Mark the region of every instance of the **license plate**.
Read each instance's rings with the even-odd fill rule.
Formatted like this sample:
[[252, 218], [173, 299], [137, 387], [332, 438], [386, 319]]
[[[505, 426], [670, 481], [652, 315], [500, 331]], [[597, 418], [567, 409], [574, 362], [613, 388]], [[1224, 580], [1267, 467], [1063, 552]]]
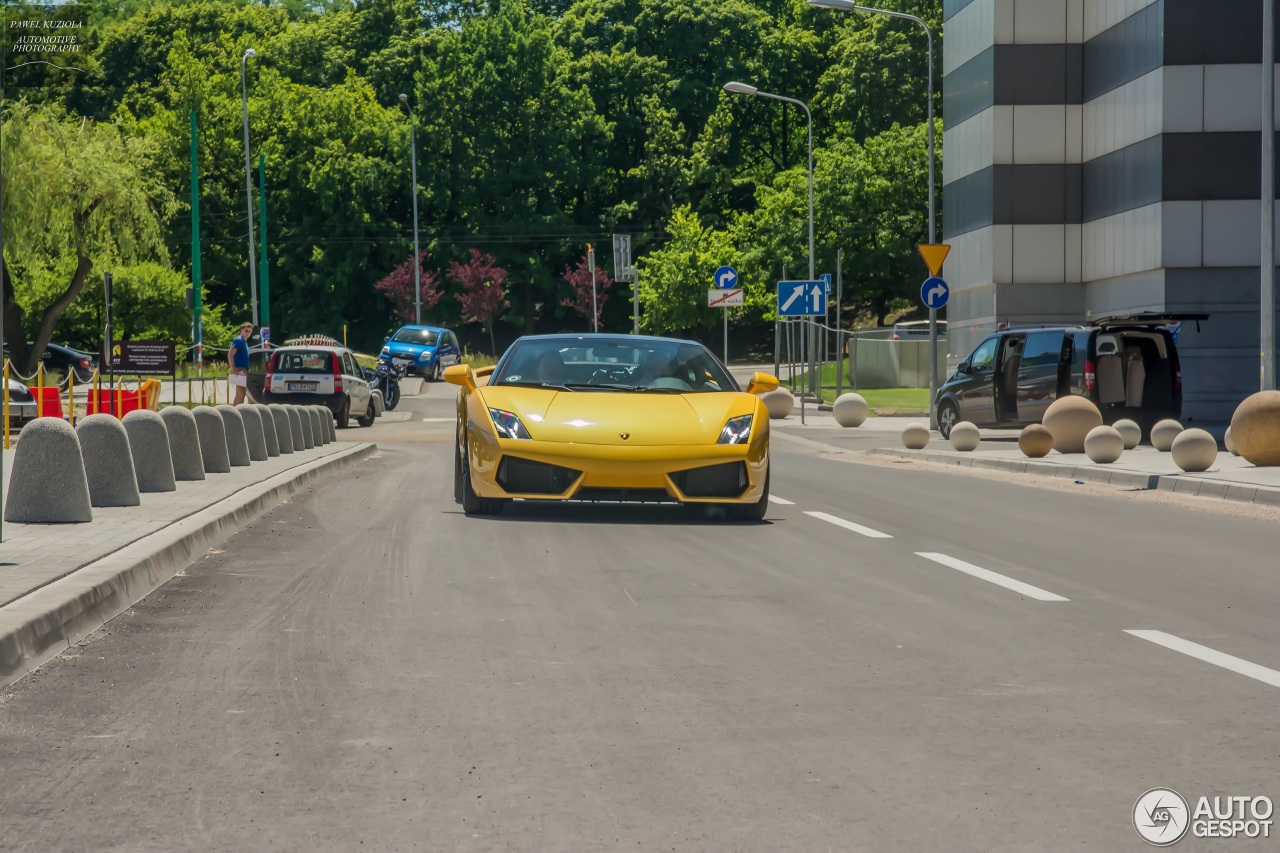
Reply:
[[318, 382], [289, 382], [285, 384], [288, 391], [316, 391], [318, 387]]

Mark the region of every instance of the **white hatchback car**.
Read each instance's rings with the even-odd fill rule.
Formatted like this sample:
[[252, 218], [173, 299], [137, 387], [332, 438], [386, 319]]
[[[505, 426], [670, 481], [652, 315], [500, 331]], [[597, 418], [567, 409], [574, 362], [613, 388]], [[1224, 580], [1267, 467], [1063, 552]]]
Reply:
[[264, 403], [324, 404], [333, 412], [338, 428], [347, 428], [353, 416], [362, 427], [372, 427], [376, 415], [370, 387], [352, 352], [342, 347], [311, 345], [294, 345], [273, 350], [268, 361], [263, 391]]

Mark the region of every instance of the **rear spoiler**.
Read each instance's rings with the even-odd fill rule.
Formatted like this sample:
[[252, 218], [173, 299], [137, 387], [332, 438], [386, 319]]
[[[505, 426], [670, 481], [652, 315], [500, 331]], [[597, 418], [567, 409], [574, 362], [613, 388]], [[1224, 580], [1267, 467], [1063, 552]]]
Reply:
[[1177, 324], [1183, 322], [1195, 322], [1197, 331], [1200, 331], [1200, 321], [1209, 319], [1210, 315], [1206, 313], [1139, 312], [1108, 315], [1090, 319], [1092, 323], [1101, 328], [1130, 325], [1143, 325], [1166, 326]]

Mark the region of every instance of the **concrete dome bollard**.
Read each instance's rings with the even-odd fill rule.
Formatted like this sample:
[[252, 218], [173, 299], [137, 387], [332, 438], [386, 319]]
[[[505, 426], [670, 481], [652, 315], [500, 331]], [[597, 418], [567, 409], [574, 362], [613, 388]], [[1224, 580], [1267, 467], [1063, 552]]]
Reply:
[[313, 436], [316, 446], [322, 446], [329, 443], [327, 433], [324, 429], [319, 407], [312, 406], [308, 408], [308, 413], [311, 419], [313, 428]]
[[1231, 427], [1228, 427], [1224, 435], [1224, 445], [1227, 451], [1231, 453], [1234, 457], [1240, 455], [1233, 440]]
[[869, 408], [865, 398], [856, 393], [850, 392], [839, 396], [834, 403], [832, 413], [838, 424], [843, 427], [859, 427], [865, 422], [869, 414]]
[[1020, 432], [1018, 441], [1019, 449], [1029, 458], [1041, 458], [1045, 456], [1052, 450], [1053, 442], [1051, 433], [1041, 424], [1030, 424]]
[[1124, 449], [1129, 450], [1133, 449], [1141, 443], [1142, 435], [1141, 426], [1134, 421], [1129, 419], [1121, 419], [1112, 424], [1113, 428], [1120, 434], [1124, 442]]
[[1084, 449], [1087, 456], [1091, 461], [1100, 464], [1108, 464], [1113, 463], [1120, 459], [1125, 449], [1125, 440], [1122, 434], [1114, 427], [1105, 425], [1094, 427], [1086, 436], [1084, 442]]
[[14, 451], [11, 476], [4, 508], [4, 521], [17, 523], [82, 523], [92, 521], [91, 501], [86, 472], [76, 430], [60, 418], [42, 417], [27, 423]]
[[1198, 428], [1184, 429], [1173, 439], [1170, 450], [1174, 462], [1182, 470], [1188, 472], [1206, 472], [1216, 461], [1218, 450], [1217, 442], [1209, 432]]
[[1173, 443], [1177, 436], [1183, 431], [1183, 427], [1178, 421], [1171, 419], [1165, 419], [1160, 421], [1152, 427], [1150, 437], [1152, 445], [1160, 452], [1166, 452], [1170, 451]]
[[202, 405], [192, 409], [192, 414], [195, 418], [205, 473], [229, 473], [231, 469], [226, 434], [225, 420], [220, 412], [214, 407]]
[[759, 395], [765, 404], [771, 420], [787, 418], [795, 409], [795, 399], [789, 389], [780, 386], [776, 389]]
[[287, 403], [284, 407], [288, 417], [292, 439], [292, 446], [295, 452], [300, 452], [307, 448], [302, 426], [301, 419], [297, 406]]
[[248, 467], [251, 462], [244, 420], [237, 407], [225, 404], [221, 404], [216, 407], [219, 413], [223, 417], [228, 451], [229, 462], [232, 467]]
[[1062, 453], [1084, 453], [1084, 440], [1090, 430], [1103, 424], [1103, 419], [1096, 405], [1090, 399], [1080, 396], [1073, 395], [1057, 399], [1049, 406], [1042, 420], [1043, 425], [1051, 434], [1053, 441], [1053, 448]]
[[282, 404], [270, 404], [268, 407], [272, 416], [278, 439], [278, 448], [281, 454], [286, 455], [294, 453], [293, 434], [291, 426], [291, 420], [288, 415], [288, 409]]
[[205, 471], [197, 425], [192, 411], [180, 406], [169, 406], [160, 410], [160, 416], [164, 421], [167, 429], [175, 479], [179, 481], [196, 481], [205, 479]]
[[126, 413], [121, 422], [128, 436], [139, 491], [144, 493], [176, 491], [176, 480], [166, 421], [158, 413], [144, 408]]
[[281, 453], [277, 436], [274, 416], [270, 408], [264, 404], [253, 404], [253, 408], [259, 413], [265, 442], [266, 450], [268, 458], [278, 457]]
[[1239, 455], [1258, 467], [1280, 466], [1280, 391], [1262, 391], [1249, 396], [1238, 406], [1231, 419], [1232, 438]]
[[263, 425], [262, 416], [253, 404], [239, 406], [239, 413], [243, 421], [248, 448], [250, 462], [265, 461], [268, 457]]
[[969, 421], [963, 421], [953, 426], [948, 437], [953, 448], [958, 451], [968, 452], [974, 450], [979, 446], [981, 438], [979, 428]]
[[371, 392], [371, 397], [373, 404], [375, 413], [375, 417], [381, 417], [385, 409], [385, 404], [384, 397], [380, 389], [373, 389]]
[[110, 414], [94, 414], [81, 419], [76, 428], [84, 463], [92, 506], [98, 507], [125, 506], [138, 506], [141, 502], [132, 454], [127, 432], [120, 420]]
[[325, 427], [331, 443], [337, 441], [336, 426], [336, 419], [331, 411], [323, 411]]
[[301, 426], [304, 449], [312, 449], [316, 444], [313, 432], [313, 424], [308, 411], [308, 407], [297, 405], [295, 409], [299, 417]]
[[918, 422], [913, 422], [906, 425], [901, 432], [901, 440], [904, 446], [909, 449], [922, 449], [926, 447], [930, 439], [930, 433], [927, 426]]

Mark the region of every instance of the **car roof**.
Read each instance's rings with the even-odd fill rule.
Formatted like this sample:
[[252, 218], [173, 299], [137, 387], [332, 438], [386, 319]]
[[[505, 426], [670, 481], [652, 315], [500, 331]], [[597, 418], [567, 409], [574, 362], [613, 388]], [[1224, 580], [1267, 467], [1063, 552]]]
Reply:
[[337, 346], [317, 344], [316, 345], [297, 344], [271, 348], [270, 352], [275, 353], [299, 350], [310, 351], [324, 351], [337, 353], [352, 352], [350, 349], [342, 346]]
[[424, 330], [442, 332], [447, 332], [450, 330], [445, 327], [420, 324], [405, 324], [398, 328], [397, 331], [404, 329]]
[[619, 340], [657, 342], [703, 345], [695, 340], [649, 335], [634, 335], [626, 333], [557, 333], [555, 334], [527, 335], [517, 339], [513, 344], [529, 341], [560, 341]]

